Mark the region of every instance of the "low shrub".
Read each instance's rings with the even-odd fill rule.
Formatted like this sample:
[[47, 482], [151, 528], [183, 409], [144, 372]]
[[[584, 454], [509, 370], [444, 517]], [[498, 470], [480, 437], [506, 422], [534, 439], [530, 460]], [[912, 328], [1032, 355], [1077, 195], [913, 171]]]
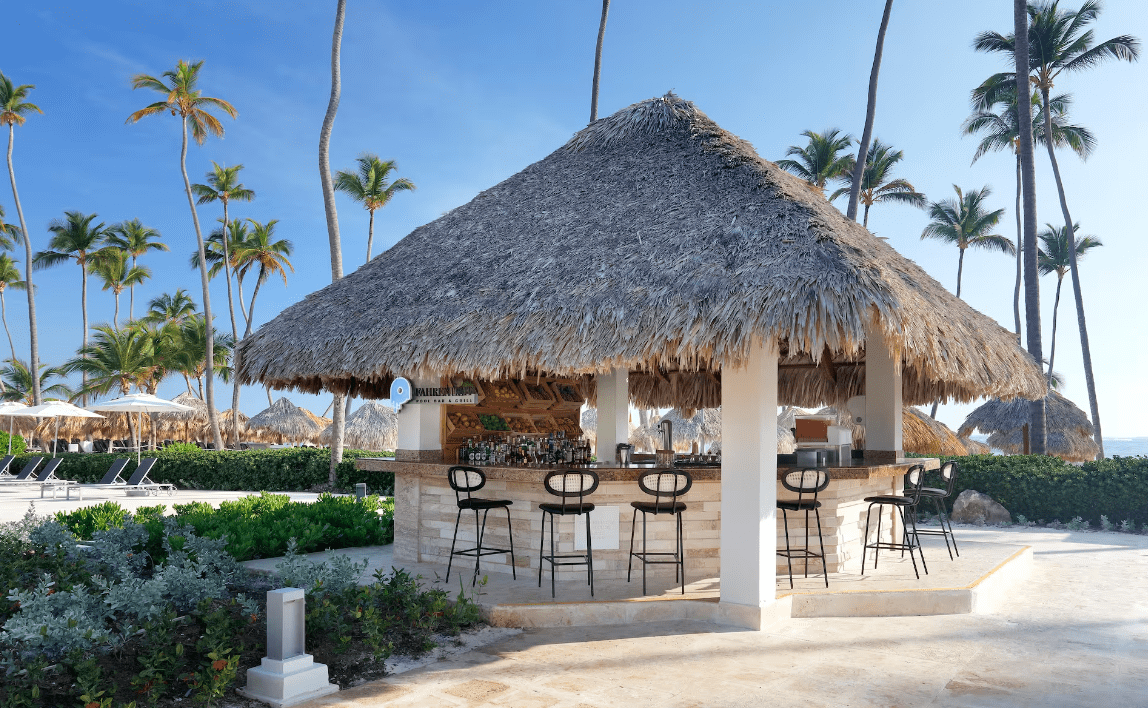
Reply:
[[[152, 558], [161, 559], [167, 556], [161, 544], [167, 519], [192, 527], [198, 536], [214, 539], [226, 539], [227, 552], [239, 561], [284, 555], [293, 539], [298, 552], [304, 553], [329, 549], [386, 544], [393, 541], [393, 500], [372, 496], [361, 499], [324, 493], [313, 503], [292, 502], [288, 496], [264, 492], [232, 501], [222, 501], [218, 509], [202, 501], [174, 505], [175, 516], [165, 518], [166, 506], [140, 507], [133, 520], [150, 534], [146, 549]], [[92, 539], [97, 532], [123, 527], [130, 514], [114, 501], [56, 514], [55, 520], [79, 539]]]
[[[1053, 456], [1019, 455], [1008, 456], [974, 455], [962, 457], [946, 457], [958, 461], [960, 469], [953, 495], [947, 502], [950, 510], [957, 495], [965, 489], [973, 489], [989, 495], [1013, 514], [1040, 523], [1059, 521], [1084, 528], [1088, 525], [1104, 527], [1102, 518], [1125, 521], [1131, 526], [1148, 524], [1148, 456], [1116, 457], [1075, 466]], [[938, 480], [931, 477], [926, 483], [935, 487]]]
[[6, 431], [0, 431], [0, 455], [12, 454], [16, 456], [23, 454], [26, 448], [26, 441], [20, 435], [11, 435], [11, 452], [9, 452], [9, 433]]
[[[210, 451], [197, 448], [179, 449], [174, 446], [157, 451], [143, 451], [142, 456], [159, 458], [149, 477], [157, 482], [174, 484], [180, 488], [222, 490], [281, 491], [302, 491], [327, 484], [330, 464], [330, 451], [322, 448], [289, 448], [270, 450]], [[125, 480], [135, 468], [135, 453], [61, 453], [63, 460], [57, 473], [58, 477], [84, 483], [93, 483], [101, 480], [114, 459], [127, 458], [131, 460], [123, 474]], [[350, 491], [355, 483], [366, 482], [370, 493], [386, 496], [393, 496], [394, 478], [392, 473], [355, 470], [355, 460], [361, 457], [376, 457], [381, 453], [358, 450], [345, 450], [343, 460], [337, 467], [337, 488]], [[13, 469], [21, 468], [33, 455], [21, 453], [13, 462]]]

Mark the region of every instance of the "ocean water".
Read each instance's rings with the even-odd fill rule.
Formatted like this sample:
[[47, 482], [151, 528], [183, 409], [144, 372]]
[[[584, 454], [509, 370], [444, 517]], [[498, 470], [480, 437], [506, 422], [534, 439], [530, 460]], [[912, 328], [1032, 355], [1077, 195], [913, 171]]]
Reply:
[[[1122, 456], [1120, 457], [1148, 456], [1148, 437], [1109, 437], [1104, 439], [1105, 457]], [[988, 435], [974, 434], [972, 438], [981, 442], [987, 442]], [[995, 454], [1002, 454], [1000, 450], [992, 449]]]

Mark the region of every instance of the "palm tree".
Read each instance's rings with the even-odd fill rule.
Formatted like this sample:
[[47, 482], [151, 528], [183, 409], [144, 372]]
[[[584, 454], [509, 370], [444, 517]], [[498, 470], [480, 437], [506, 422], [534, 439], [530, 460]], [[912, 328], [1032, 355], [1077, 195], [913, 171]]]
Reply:
[[121, 394], [129, 394], [133, 385], [142, 390], [141, 383], [151, 375], [151, 369], [154, 364], [150, 341], [145, 337], [140, 337], [131, 327], [120, 330], [108, 324], [100, 324], [93, 327], [93, 342], [79, 351], [77, 356], [64, 364], [62, 370], [67, 373], [82, 372], [88, 374], [89, 382], [82, 392], [94, 395], [105, 395], [117, 388]]
[[822, 194], [827, 182], [841, 177], [853, 166], [853, 161], [849, 155], [839, 155], [853, 144], [853, 138], [849, 135], [842, 135], [838, 129], [832, 128], [819, 133], [807, 130], [802, 133], [809, 141], [806, 147], [791, 146], [786, 149], [786, 156], [795, 156], [797, 160], [781, 159], [776, 162], [777, 166], [799, 177], [812, 185]]
[[164, 293], [151, 300], [148, 305], [149, 311], [140, 321], [162, 325], [173, 324], [179, 325], [196, 313], [196, 307], [194, 302], [183, 288], [177, 288], [175, 292], [171, 294]]
[[[190, 63], [180, 60], [175, 70], [165, 71], [162, 76], [168, 83], [150, 75], [138, 74], [131, 78], [133, 89], [148, 88], [164, 94], [164, 100], [153, 103], [131, 114], [126, 121], [135, 122], [146, 116], [168, 113], [180, 116], [182, 127], [181, 170], [196, 235], [199, 253], [204, 316], [208, 322], [212, 321], [209, 286], [203, 238], [186, 167], [187, 135], [189, 127], [197, 144], [203, 145], [209, 133], [221, 137], [225, 131], [216, 117], [208, 112], [208, 108], [218, 108], [233, 118], [237, 117], [237, 111], [230, 103], [218, 98], [201, 96], [201, 91], [196, 88], [203, 61]], [[222, 449], [223, 445], [214, 403], [213, 376], [207, 376], [206, 399], [209, 421], [216, 449]], [[213, 327], [208, 327], [206, 343], [206, 359], [213, 362]]]
[[876, 94], [884, 41], [890, 15], [893, 0], [886, 0], [885, 6], [876, 45], [868, 90], [866, 117], [857, 155], [848, 182], [850, 188], [847, 210], [847, 219], [856, 220], [860, 191], [869, 180], [863, 178], [871, 152], [870, 143], [875, 116]]
[[[198, 379], [198, 397], [204, 401], [204, 378], [210, 381], [211, 376], [206, 376], [207, 370], [206, 344], [208, 337], [206, 321], [202, 314], [195, 314], [179, 325], [178, 342], [177, 350], [172, 358], [174, 369], [178, 370], [186, 377]], [[224, 373], [227, 368], [227, 363], [233, 351], [234, 341], [226, 332], [214, 331], [212, 338], [216, 344], [213, 360], [212, 375]]]
[[[7, 125], [9, 129], [9, 138], [7, 152], [7, 163], [14, 200], [26, 253], [25, 281], [28, 285], [27, 292], [29, 315], [30, 357], [32, 369], [39, 371], [38, 334], [32, 274], [33, 256], [15, 178], [12, 158], [13, 150], [15, 125], [23, 125], [27, 116], [34, 112], [42, 114], [40, 107], [25, 100], [34, 85], [14, 85], [10, 79], [0, 72], [0, 125]], [[34, 405], [41, 405], [42, 399], [39, 378], [29, 376]]]
[[[47, 229], [54, 234], [49, 243], [49, 250], [38, 252], [34, 258], [33, 265], [37, 270], [59, 265], [71, 260], [81, 268], [82, 349], [88, 347], [87, 288], [88, 260], [90, 255], [103, 246], [106, 236], [106, 232], [103, 221], [93, 226], [92, 222], [99, 216], [95, 213], [87, 215], [77, 211], [66, 211], [64, 220], [54, 219]], [[87, 378], [83, 383], [82, 405], [87, 406]]]
[[[162, 251], [169, 251], [168, 246], [160, 241], [160, 233], [156, 230], [142, 224], [139, 219], [133, 219], [114, 225], [108, 229], [107, 243], [121, 249], [130, 255], [132, 269], [136, 267], [138, 258], [151, 250]], [[131, 285], [129, 291], [129, 320], [134, 319], [134, 285]]]
[[[345, 18], [346, 0], [338, 0], [332, 39], [331, 70], [332, 77], [330, 98], [321, 129], [318, 148], [319, 168], [330, 247], [332, 278], [333, 282], [343, 277], [342, 255], [337, 213], [334, 197], [334, 188], [329, 163], [329, 147], [331, 134], [340, 99], [341, 89], [340, 63], [341, 41]], [[345, 417], [342, 394], [335, 392], [333, 405], [331, 456], [329, 470], [329, 483], [335, 484], [337, 467], [342, 460]]]
[[16, 356], [12, 338], [6, 319], [6, 307], [4, 299], [4, 293], [7, 287], [11, 287], [16, 290], [22, 290], [26, 288], [26, 282], [20, 279], [21, 275], [16, 265], [16, 261], [6, 254], [0, 254], [0, 315], [10, 346], [13, 360]]
[[[191, 186], [197, 196], [199, 205], [219, 201], [223, 207], [223, 216], [222, 220], [223, 230], [226, 231], [230, 222], [228, 209], [230, 200], [251, 202], [254, 198], [256, 193], [238, 182], [238, 172], [244, 168], [242, 164], [226, 167], [222, 167], [213, 161], [213, 170], [207, 174], [207, 184], [195, 184]], [[222, 265], [225, 276], [233, 338], [239, 339], [231, 283], [231, 271], [228, 240], [220, 238], [219, 243], [222, 248]], [[238, 410], [237, 401], [233, 400], [233, 410]], [[238, 421], [236, 416], [236, 426], [238, 429]]]
[[7, 250], [13, 249], [16, 243], [20, 243], [21, 239], [21, 233], [19, 227], [5, 222], [5, 212], [2, 206], [0, 206], [0, 248]]
[[250, 335], [253, 323], [255, 302], [260, 288], [270, 275], [280, 274], [286, 286], [287, 282], [287, 270], [294, 271], [289, 259], [293, 252], [293, 243], [287, 239], [274, 240], [274, 229], [279, 220], [273, 219], [264, 224], [252, 219], [247, 219], [251, 226], [251, 235], [236, 253], [236, 258], [238, 265], [237, 272], [244, 278], [252, 268], [258, 266], [258, 272], [255, 288], [250, 301], [244, 338]]
[[[1018, 68], [1011, 74], [1006, 72], [990, 78], [990, 82], [1004, 83], [1011, 79], [1020, 85], [1023, 73], [1037, 87], [1046, 106], [1049, 102], [1050, 91], [1060, 74], [1088, 70], [1108, 60], [1136, 61], [1139, 55], [1139, 40], [1129, 35], [1121, 35], [1095, 45], [1093, 31], [1087, 27], [1097, 19], [1101, 11], [1099, 0], [1088, 0], [1077, 10], [1060, 11], [1058, 0], [1027, 5], [1027, 20], [1023, 42], [1028, 51], [1022, 56], [1019, 30], [1008, 36], [986, 31], [977, 37], [974, 46], [981, 51], [1002, 53], [1013, 58]], [[1104, 457], [1103, 442], [1090, 349], [1078, 270], [1076, 248], [1069, 248], [1070, 265], [1080, 338], [1095, 439], [1099, 448], [1099, 459]], [[1053, 144], [1049, 141], [1046, 146], [1058, 192], [1063, 219], [1066, 225], [1075, 223], [1070, 214]], [[1051, 112], [1045, 112], [1046, 133], [1051, 134]]]
[[[1050, 224], [1046, 224], [1046, 230], [1038, 236], [1044, 245], [1038, 252], [1038, 266], [1042, 276], [1055, 272], [1058, 278], [1053, 313], [1053, 324], [1048, 365], [1049, 377], [1052, 375], [1055, 352], [1057, 325], [1057, 315], [1063, 279], [1070, 269], [1071, 257], [1069, 253], [1070, 243], [1074, 241], [1077, 261], [1093, 248], [1104, 245], [1096, 236], [1086, 236], [1075, 240], [1066, 227], [1057, 228]], [[1080, 224], [1074, 224], [1073, 232], [1079, 232]]]
[[112, 327], [118, 329], [119, 300], [120, 295], [125, 288], [133, 287], [151, 277], [151, 271], [147, 267], [139, 266], [132, 266], [128, 264], [129, 253], [114, 247], [102, 249], [92, 254], [89, 270], [103, 280], [103, 291], [112, 290], [115, 297], [115, 307]]
[[[864, 215], [863, 226], [867, 227], [868, 216], [871, 206], [877, 203], [892, 202], [907, 204], [922, 209], [927, 203], [925, 195], [916, 191], [915, 187], [905, 179], [890, 179], [894, 168], [903, 158], [903, 152], [874, 139], [865, 162], [863, 180], [860, 189], [857, 193], [860, 203], [864, 204]], [[850, 170], [840, 177], [845, 186], [835, 191], [830, 197], [830, 201], [834, 201], [840, 196], [853, 193], [852, 184], [857, 170]]]
[[412, 191], [417, 188], [408, 178], [400, 178], [388, 183], [388, 175], [398, 167], [394, 160], [382, 161], [377, 155], [366, 153], [357, 158], [358, 171], [342, 170], [336, 173], [334, 179], [334, 188], [347, 194], [355, 201], [362, 204], [369, 212], [369, 225], [366, 262], [370, 260], [372, 251], [374, 212], [385, 205], [400, 191]]
[[[236, 253], [248, 239], [250, 234], [246, 221], [237, 219], [229, 222], [226, 230], [229, 235], [226, 246], [223, 242], [224, 229], [220, 227], [213, 230], [205, 243], [205, 254], [209, 269], [209, 278], [214, 279], [224, 269], [225, 249], [227, 253], [228, 268], [236, 281], [236, 292], [240, 313], [246, 321], [247, 314], [243, 304], [245, 300], [242, 288], [242, 280], [237, 271]], [[199, 251], [193, 251], [188, 263], [194, 270], [199, 267]]]
[[61, 400], [71, 400], [75, 394], [65, 382], [59, 381], [53, 383], [53, 379], [62, 379], [67, 375], [60, 367], [50, 367], [45, 364], [39, 365], [40, 376], [33, 378], [25, 361], [13, 358], [6, 361], [4, 367], [0, 369], [0, 378], [4, 385], [3, 400], [20, 402], [28, 406], [34, 405], [34, 390], [38, 388], [42, 396], [54, 396]]
[[596, 46], [594, 70], [592, 84], [592, 97], [590, 119], [590, 124], [597, 120], [597, 109], [602, 52], [609, 8], [610, 0], [603, 0], [599, 31]]
[[[1023, 257], [1022, 186], [1018, 123], [1015, 86], [1003, 86], [999, 91], [985, 92], [979, 88], [973, 91], [972, 101], [974, 112], [962, 125], [963, 132], [970, 135], [983, 134], [972, 160], [973, 164], [986, 153], [1012, 149], [1016, 159], [1016, 193], [1015, 212], [1017, 232], [1017, 260], [1014, 290], [1014, 324], [1017, 337], [1021, 335], [1020, 302]], [[1067, 94], [1051, 98], [1053, 136], [1056, 147], [1068, 146], [1085, 160], [1095, 146], [1095, 137], [1086, 127], [1068, 124], [1068, 108], [1072, 99]], [[1032, 119], [1032, 135], [1037, 142], [1043, 144], [1045, 139], [1042, 104], [1035, 97], [1031, 105], [1037, 110]]]
[[991, 232], [1001, 219], [1005, 209], [986, 211], [984, 204], [991, 192], [989, 187], [965, 192], [956, 185], [952, 185], [958, 198], [932, 202], [929, 206], [930, 222], [922, 232], [921, 239], [931, 238], [956, 245], [960, 251], [958, 268], [956, 294], [960, 298], [965, 250], [970, 247], [992, 250], [1013, 254], [1015, 247], [1008, 238]]
[[148, 374], [139, 382], [140, 390], [155, 395], [161, 382], [176, 367], [180, 344], [179, 337], [179, 325], [167, 322], [155, 322], [142, 319], [130, 323], [125, 329], [130, 330], [134, 336], [147, 340], [151, 356]]

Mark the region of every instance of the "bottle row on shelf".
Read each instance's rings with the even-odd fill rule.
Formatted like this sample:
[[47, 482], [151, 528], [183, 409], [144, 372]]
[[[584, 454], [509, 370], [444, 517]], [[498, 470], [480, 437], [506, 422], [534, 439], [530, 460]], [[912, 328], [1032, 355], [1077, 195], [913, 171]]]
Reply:
[[563, 430], [544, 436], [511, 435], [507, 436], [490, 435], [467, 439], [458, 449], [458, 463], [478, 466], [485, 465], [512, 466], [578, 465], [591, 463], [592, 454], [590, 442], [583, 437], [567, 438]]

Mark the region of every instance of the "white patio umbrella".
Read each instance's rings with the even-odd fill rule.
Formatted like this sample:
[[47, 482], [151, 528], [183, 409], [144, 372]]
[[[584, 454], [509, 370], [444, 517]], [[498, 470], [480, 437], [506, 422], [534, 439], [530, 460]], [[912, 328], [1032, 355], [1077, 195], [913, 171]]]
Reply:
[[138, 419], [136, 440], [137, 454], [137, 464], [139, 464], [141, 456], [140, 451], [142, 435], [142, 416], [143, 412], [154, 413], [168, 413], [183, 412], [193, 410], [191, 407], [155, 396], [151, 394], [141, 393], [127, 395], [108, 401], [91, 405], [89, 409], [107, 412], [138, 412]]
[[[18, 415], [41, 418], [50, 417], [54, 418], [55, 422], [56, 437], [58, 437], [58, 427], [59, 417], [91, 417], [102, 418], [102, 416], [64, 401], [52, 401], [41, 405], [30, 407]], [[57, 445], [53, 444], [53, 458], [55, 457]]]
[[6, 401], [0, 404], [0, 416], [8, 416], [10, 421], [8, 448], [7, 454], [11, 454], [12, 439], [13, 431], [13, 418], [17, 416], [24, 417], [28, 407], [18, 402], [12, 401]]

